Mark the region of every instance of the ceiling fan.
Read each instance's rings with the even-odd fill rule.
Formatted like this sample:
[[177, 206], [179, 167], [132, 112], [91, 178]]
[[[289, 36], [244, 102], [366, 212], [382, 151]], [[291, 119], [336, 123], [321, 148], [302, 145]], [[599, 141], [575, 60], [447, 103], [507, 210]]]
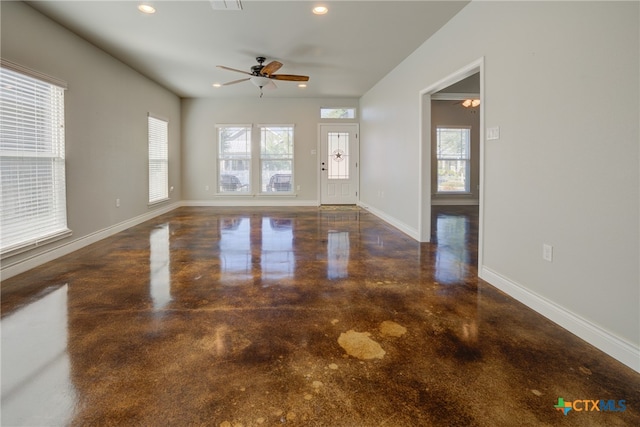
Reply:
[[218, 68], [241, 73], [251, 76], [251, 77], [228, 82], [222, 85], [226, 86], [246, 81], [250, 81], [260, 89], [260, 98], [263, 94], [262, 89], [274, 89], [277, 87], [273, 81], [274, 80], [289, 81], [308, 81], [310, 77], [301, 75], [281, 74], [273, 74], [277, 71], [284, 65], [282, 63], [274, 60], [265, 65], [262, 64], [266, 61], [266, 58], [261, 56], [256, 58], [258, 65], [251, 66], [251, 72], [248, 72], [220, 65], [217, 66]]

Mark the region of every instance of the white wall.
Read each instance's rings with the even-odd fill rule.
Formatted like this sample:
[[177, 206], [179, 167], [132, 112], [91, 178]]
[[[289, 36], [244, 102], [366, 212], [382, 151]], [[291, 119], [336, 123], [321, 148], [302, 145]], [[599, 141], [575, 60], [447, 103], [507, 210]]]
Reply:
[[[317, 175], [319, 160], [318, 154], [312, 154], [312, 150], [317, 150], [318, 136], [318, 123], [331, 123], [337, 120], [320, 120], [320, 107], [358, 107], [358, 99], [268, 98], [268, 93], [261, 99], [256, 88], [256, 96], [252, 98], [183, 99], [182, 103], [183, 145], [183, 196], [186, 203], [220, 205], [268, 205], [272, 204], [301, 205], [315, 205], [319, 202]], [[300, 186], [296, 197], [268, 195], [256, 196], [216, 195], [217, 176], [216, 124], [294, 124], [294, 186]], [[357, 122], [357, 120], [346, 120], [345, 122]]]
[[[640, 371], [639, 216], [639, 3], [633, 2], [472, 2], [361, 99], [361, 132], [367, 143], [361, 151], [361, 201], [399, 222], [418, 229], [419, 124], [419, 92], [484, 56], [485, 127], [500, 126], [501, 139], [485, 142], [484, 187], [484, 240], [481, 276], [626, 363]], [[542, 260], [542, 243], [554, 245], [553, 263]], [[384, 190], [385, 198], [377, 197], [380, 189]]]
[[[8, 277], [5, 267], [65, 245], [69, 246], [90, 236], [141, 216], [147, 216], [163, 209], [162, 205], [149, 209], [148, 204], [148, 163], [147, 114], [152, 113], [169, 120], [169, 185], [175, 188], [170, 195], [172, 202], [181, 201], [180, 150], [180, 101], [178, 97], [52, 21], [23, 3], [2, 1], [1, 6], [1, 54], [3, 58], [67, 82], [68, 88], [65, 94], [66, 154], [68, 225], [73, 234], [70, 238], [3, 260], [3, 277]], [[120, 208], [116, 208], [116, 197], [122, 202]]]

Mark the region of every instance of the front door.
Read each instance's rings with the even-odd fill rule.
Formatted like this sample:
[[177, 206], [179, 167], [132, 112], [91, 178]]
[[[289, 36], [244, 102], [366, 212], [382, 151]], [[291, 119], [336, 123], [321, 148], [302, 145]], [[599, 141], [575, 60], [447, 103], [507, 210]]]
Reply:
[[320, 168], [321, 204], [355, 204], [358, 200], [359, 168], [359, 155], [358, 124], [352, 124], [336, 125], [332, 124], [320, 124]]

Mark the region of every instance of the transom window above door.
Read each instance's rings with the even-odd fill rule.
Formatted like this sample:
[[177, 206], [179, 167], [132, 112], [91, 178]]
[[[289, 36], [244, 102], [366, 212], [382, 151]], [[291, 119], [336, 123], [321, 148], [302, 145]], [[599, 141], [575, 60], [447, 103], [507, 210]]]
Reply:
[[356, 109], [351, 107], [341, 108], [336, 108], [322, 107], [320, 110], [320, 115], [321, 119], [356, 119]]

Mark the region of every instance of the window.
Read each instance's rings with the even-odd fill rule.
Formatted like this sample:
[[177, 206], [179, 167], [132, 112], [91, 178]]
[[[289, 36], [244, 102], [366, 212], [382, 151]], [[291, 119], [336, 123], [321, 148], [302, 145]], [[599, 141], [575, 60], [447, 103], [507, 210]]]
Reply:
[[55, 84], [31, 76], [36, 74], [4, 61], [0, 70], [0, 172], [1, 182], [0, 225], [2, 231], [0, 241], [0, 251], [4, 255], [58, 238], [68, 236], [66, 208], [64, 106], [64, 84]]
[[328, 146], [327, 153], [328, 153], [327, 166], [328, 173], [327, 175], [328, 179], [336, 180], [337, 179], [349, 179], [349, 132], [328, 132], [327, 141]]
[[293, 158], [293, 126], [263, 126], [260, 128], [261, 142], [261, 156], [260, 160], [261, 180], [261, 192], [292, 192]]
[[168, 122], [160, 119], [148, 116], [148, 138], [149, 172], [149, 203], [156, 203], [168, 199]]
[[355, 119], [356, 108], [328, 108], [322, 107], [320, 115], [322, 119]]
[[437, 127], [437, 192], [442, 193], [456, 193], [469, 192], [470, 166], [470, 128]]
[[225, 126], [218, 126], [218, 191], [221, 193], [249, 193], [251, 188], [250, 184], [251, 170], [251, 126], [247, 125]]

